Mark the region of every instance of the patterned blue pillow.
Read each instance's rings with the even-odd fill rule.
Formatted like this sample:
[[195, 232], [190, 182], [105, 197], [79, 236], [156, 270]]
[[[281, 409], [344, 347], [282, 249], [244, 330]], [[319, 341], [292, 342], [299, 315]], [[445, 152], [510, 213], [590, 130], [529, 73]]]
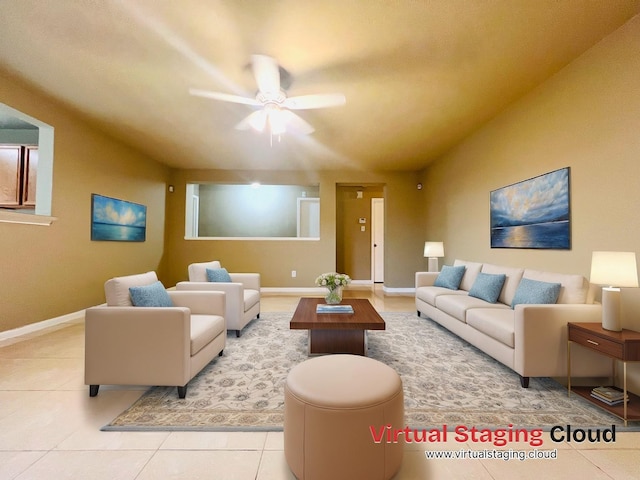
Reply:
[[233, 281], [232, 280], [228, 272], [225, 268], [219, 268], [213, 269], [207, 268], [206, 270], [207, 280], [210, 282], [224, 282], [228, 283]]
[[129, 290], [133, 305], [139, 307], [170, 307], [174, 306], [172, 301], [163, 284], [159, 281], [145, 286], [138, 286], [130, 287]]
[[469, 296], [476, 297], [491, 303], [496, 303], [499, 297], [507, 275], [501, 274], [489, 274], [480, 272], [469, 291]]
[[514, 295], [512, 303], [512, 308], [519, 304], [556, 304], [561, 288], [561, 283], [553, 283], [533, 280], [525, 278], [522, 278]]
[[435, 281], [434, 286], [442, 287], [454, 290], [458, 289], [466, 269], [465, 265], [457, 266], [448, 266], [444, 265], [441, 271]]

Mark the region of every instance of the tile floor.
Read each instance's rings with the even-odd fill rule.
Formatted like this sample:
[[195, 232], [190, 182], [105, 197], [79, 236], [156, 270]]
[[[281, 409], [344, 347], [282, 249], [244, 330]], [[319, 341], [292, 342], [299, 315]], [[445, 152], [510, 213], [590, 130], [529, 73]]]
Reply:
[[[284, 460], [282, 432], [100, 432], [100, 428], [137, 399], [145, 389], [126, 387], [102, 387], [97, 397], [89, 398], [88, 389], [83, 383], [84, 328], [80, 321], [20, 338], [0, 341], [0, 479], [26, 479], [156, 480], [160, 479], [277, 480], [294, 479]], [[558, 448], [557, 460], [519, 460], [486, 459], [445, 460], [425, 459], [425, 445], [407, 445], [403, 465], [394, 480], [419, 479], [562, 479], [566, 478], [611, 479], [639, 479], [640, 433], [618, 433], [616, 444], [551, 443], [547, 436], [542, 449]], [[368, 297], [379, 311], [414, 311], [413, 297], [405, 296], [385, 296], [378, 288], [364, 287], [347, 291], [347, 295]], [[298, 300], [294, 296], [264, 295], [261, 311], [293, 311]], [[450, 442], [430, 444], [429, 450], [479, 449], [471, 444]], [[504, 449], [532, 449], [526, 445], [511, 444]]]

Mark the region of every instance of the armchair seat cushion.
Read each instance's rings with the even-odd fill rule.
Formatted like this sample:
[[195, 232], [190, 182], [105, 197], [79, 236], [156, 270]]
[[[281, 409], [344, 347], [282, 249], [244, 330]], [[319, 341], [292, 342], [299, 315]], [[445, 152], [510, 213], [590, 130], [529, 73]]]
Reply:
[[191, 314], [190, 347], [191, 356], [197, 354], [202, 348], [208, 344], [223, 332], [226, 336], [226, 324], [223, 316], [216, 315]]
[[245, 289], [243, 293], [244, 301], [244, 311], [247, 312], [253, 307], [260, 302], [260, 292], [256, 290], [250, 289]]

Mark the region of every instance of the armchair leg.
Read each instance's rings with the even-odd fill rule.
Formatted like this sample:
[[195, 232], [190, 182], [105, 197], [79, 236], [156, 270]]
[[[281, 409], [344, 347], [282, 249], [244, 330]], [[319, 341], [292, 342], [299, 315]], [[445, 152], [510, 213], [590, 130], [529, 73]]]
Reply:
[[241, 330], [236, 330], [236, 336], [238, 339], [241, 335]]
[[260, 314], [259, 312], [256, 316], [256, 319], [259, 319], [260, 318]]
[[97, 396], [100, 385], [90, 385], [90, 387], [89, 391], [90, 397], [94, 397]]
[[187, 385], [183, 385], [185, 386], [179, 386], [177, 387], [178, 393], [178, 395], [180, 399], [184, 399], [186, 397], [187, 389]]
[[520, 381], [522, 389], [523, 388], [527, 388], [529, 387], [529, 383], [530, 377], [526, 377], [520, 376]]
[[225, 350], [221, 350], [218, 355], [221, 356], [223, 356], [223, 351]]
[[417, 311], [417, 316], [420, 317], [421, 317], [421, 313], [418, 309]]

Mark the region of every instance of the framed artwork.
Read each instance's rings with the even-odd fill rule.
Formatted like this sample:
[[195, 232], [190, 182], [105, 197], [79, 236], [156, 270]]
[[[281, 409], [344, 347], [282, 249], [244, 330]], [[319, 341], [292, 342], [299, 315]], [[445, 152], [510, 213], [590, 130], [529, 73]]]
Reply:
[[511, 185], [490, 192], [490, 212], [491, 248], [563, 249], [571, 249], [570, 220], [570, 168], [566, 167]]
[[146, 240], [146, 206], [97, 194], [92, 194], [91, 225], [91, 240], [96, 241], [110, 241], [143, 242]]

